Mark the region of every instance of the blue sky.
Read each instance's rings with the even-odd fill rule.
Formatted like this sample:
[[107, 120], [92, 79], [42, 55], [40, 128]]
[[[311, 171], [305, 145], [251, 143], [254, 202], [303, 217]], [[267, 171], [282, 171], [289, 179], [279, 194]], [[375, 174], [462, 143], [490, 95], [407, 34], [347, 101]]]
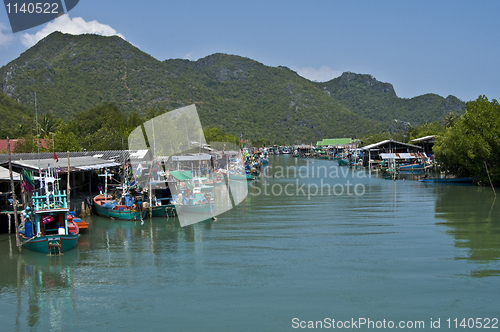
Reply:
[[383, 0], [358, 1], [354, 0], [222, 1], [183, 0], [179, 1], [80, 0], [79, 4], [65, 17], [31, 29], [12, 34], [5, 8], [0, 9], [0, 67], [12, 61], [40, 38], [54, 30], [76, 33], [91, 32], [105, 35], [118, 34], [137, 47], [159, 60], [182, 58], [195, 60], [217, 52], [239, 55], [253, 59], [269, 66], [285, 66], [312, 80], [325, 81], [335, 77], [346, 71], [373, 75], [379, 81], [391, 83], [399, 97], [410, 98], [427, 93], [435, 93], [445, 97], [451, 94], [464, 101], [473, 100], [484, 94], [490, 99], [500, 99], [500, 18], [500, 0], [469, 1]]

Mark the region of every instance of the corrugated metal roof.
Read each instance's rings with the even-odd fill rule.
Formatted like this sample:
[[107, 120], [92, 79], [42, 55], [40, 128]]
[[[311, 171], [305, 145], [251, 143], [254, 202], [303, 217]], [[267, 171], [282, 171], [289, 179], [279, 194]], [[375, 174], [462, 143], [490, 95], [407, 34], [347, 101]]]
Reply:
[[[92, 157], [101, 158], [107, 160], [111, 160], [120, 163], [120, 164], [130, 159], [130, 152], [127, 150], [110, 150], [108, 151], [89, 151], [73, 152], [69, 152], [70, 159], [77, 157]], [[12, 161], [21, 160], [29, 160], [48, 159], [52, 159], [52, 152], [48, 153], [23, 153], [11, 154]], [[8, 154], [0, 154], [0, 165], [8, 162]], [[61, 157], [67, 159], [67, 152], [56, 152], [57, 156], [61, 159]]]
[[391, 143], [402, 145], [418, 149], [422, 149], [422, 147], [406, 143], [404, 143], [392, 140], [385, 140], [383, 141], [365, 146], [360, 149], [367, 150], [369, 150], [377, 147], [382, 146], [386, 144]]
[[[9, 169], [0, 166], [0, 180], [9, 180], [10, 182], [10, 176]], [[13, 172], [13, 180], [15, 181], [19, 181], [20, 179], [20, 174], [16, 172]]]
[[436, 136], [437, 135], [428, 135], [430, 136], [426, 136], [418, 138], [411, 140], [411, 142], [420, 142], [429, 140], [433, 140]]
[[[74, 171], [82, 170], [95, 169], [118, 166], [122, 164], [111, 161], [91, 156], [85, 156], [83, 157], [70, 157], [70, 162], [69, 162], [71, 170], [76, 170]], [[60, 168], [64, 171], [67, 171], [68, 163], [68, 157], [62, 157], [57, 161], [51, 158], [49, 159], [23, 160], [12, 161], [12, 164], [21, 167], [33, 169], [35, 170], [40, 169], [46, 169], [47, 167]]]

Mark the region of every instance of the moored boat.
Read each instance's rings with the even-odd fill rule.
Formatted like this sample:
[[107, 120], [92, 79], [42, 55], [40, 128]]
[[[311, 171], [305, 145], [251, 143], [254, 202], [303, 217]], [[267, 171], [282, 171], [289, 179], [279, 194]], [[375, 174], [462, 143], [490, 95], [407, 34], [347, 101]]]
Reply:
[[57, 173], [54, 169], [48, 168], [42, 175], [40, 179], [42, 183], [41, 192], [31, 196], [31, 204], [22, 212], [23, 220], [20, 226], [20, 236], [23, 247], [30, 250], [47, 254], [60, 254], [77, 246], [79, 234], [79, 229], [78, 225], [68, 218], [69, 211], [66, 191], [59, 191]]
[[470, 177], [463, 177], [459, 178], [429, 178], [419, 179], [420, 182], [435, 183], [472, 183], [472, 181]]
[[99, 194], [94, 197], [93, 199], [97, 214], [103, 217], [106, 217], [124, 220], [142, 220], [146, 213], [145, 209], [143, 209], [142, 203], [133, 204], [132, 196], [124, 195], [121, 200], [123, 204], [119, 204], [115, 201], [111, 195]]
[[67, 217], [69, 221], [73, 221], [78, 227], [80, 232], [87, 230], [89, 226], [89, 224], [81, 219], [82, 218], [77, 218], [75, 217], [75, 213], [74, 211], [70, 211], [68, 217]]
[[349, 164], [349, 160], [345, 159], [338, 159], [338, 165], [341, 166], [348, 166]]

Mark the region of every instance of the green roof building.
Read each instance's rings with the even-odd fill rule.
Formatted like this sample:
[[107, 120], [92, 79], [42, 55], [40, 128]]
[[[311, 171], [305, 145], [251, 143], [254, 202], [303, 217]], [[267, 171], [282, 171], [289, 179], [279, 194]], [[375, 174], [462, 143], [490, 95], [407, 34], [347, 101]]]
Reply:
[[357, 144], [359, 140], [354, 140], [351, 138], [338, 138], [334, 139], [324, 139], [321, 141], [317, 141], [317, 146], [343, 146]]

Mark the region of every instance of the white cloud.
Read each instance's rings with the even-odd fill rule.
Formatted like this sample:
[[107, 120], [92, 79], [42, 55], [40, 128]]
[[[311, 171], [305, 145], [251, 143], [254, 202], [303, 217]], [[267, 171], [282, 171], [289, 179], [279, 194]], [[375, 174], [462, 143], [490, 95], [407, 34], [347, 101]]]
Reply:
[[2, 23], [0, 23], [0, 49], [3, 48], [7, 48], [8, 45], [15, 39], [12, 33], [3, 34], [2, 29], [7, 29], [7, 27]]
[[191, 52], [188, 52], [184, 57], [184, 59], [191, 60], [195, 60], [193, 59], [192, 58], [193, 54], [192, 50]]
[[325, 82], [330, 80], [341, 75], [342, 72], [334, 70], [327, 66], [322, 66], [318, 69], [311, 67], [301, 67], [303, 68], [291, 66], [290, 68], [295, 71], [301, 76], [312, 81]]
[[83, 34], [94, 34], [108, 36], [116, 35], [124, 39], [126, 38], [108, 25], [99, 23], [96, 20], [87, 22], [82, 17], [76, 17], [72, 19], [66, 14], [55, 19], [54, 21], [50, 22], [39, 31], [34, 34], [23, 33], [20, 37], [21, 42], [25, 47], [30, 47], [54, 31], [76, 35]]

